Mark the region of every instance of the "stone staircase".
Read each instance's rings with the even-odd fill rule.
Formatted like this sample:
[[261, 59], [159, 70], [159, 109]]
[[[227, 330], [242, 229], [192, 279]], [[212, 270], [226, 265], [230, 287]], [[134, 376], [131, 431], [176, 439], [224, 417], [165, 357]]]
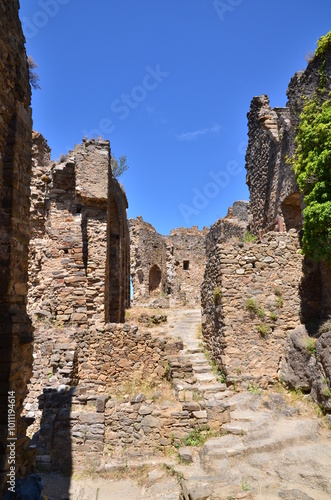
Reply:
[[173, 356], [169, 358], [170, 372], [169, 377], [172, 381], [178, 398], [183, 404], [183, 410], [192, 410], [192, 416], [197, 419], [196, 426], [200, 428], [210, 428], [214, 430], [219, 430], [221, 425], [230, 421], [230, 416], [229, 411], [235, 408], [227, 403], [227, 398], [231, 397], [234, 393], [227, 388], [226, 384], [220, 382], [218, 376], [213, 371], [210, 363], [203, 351], [203, 348], [197, 335], [198, 326], [201, 322], [201, 315], [200, 310], [187, 310], [183, 319], [175, 323], [174, 327], [170, 333], [175, 337], [179, 337], [183, 342], [184, 348], [179, 356]]
[[222, 426], [229, 434], [208, 440], [201, 449], [193, 450], [193, 462], [190, 467], [179, 465], [176, 470], [185, 477], [181, 481], [182, 491], [181, 500], [217, 500], [249, 498], [259, 500], [284, 498], [288, 500], [327, 500], [331, 494], [331, 440], [329, 431], [321, 429], [319, 420], [300, 417], [295, 410], [287, 405], [284, 397], [276, 393], [264, 394], [237, 393], [228, 402], [238, 408], [231, 412], [231, 422]]
[[171, 334], [183, 340], [184, 348], [180, 356], [171, 359], [170, 364], [173, 384], [184, 409], [192, 408], [190, 401], [194, 403], [195, 415], [201, 415], [205, 418], [197, 421], [199, 427], [202, 421], [211, 430], [220, 430], [224, 435], [210, 439], [199, 449], [191, 449], [191, 458], [193, 462], [189, 466], [182, 464], [175, 467], [177, 474], [182, 477], [180, 500], [221, 500], [249, 498], [259, 500], [284, 498], [288, 500], [323, 500], [331, 497], [331, 433], [325, 429], [321, 436], [320, 420], [301, 417], [295, 408], [288, 405], [284, 397], [277, 393], [236, 393], [219, 381], [203, 351], [196, 334], [201, 312], [194, 310], [189, 310], [181, 321], [176, 322]]

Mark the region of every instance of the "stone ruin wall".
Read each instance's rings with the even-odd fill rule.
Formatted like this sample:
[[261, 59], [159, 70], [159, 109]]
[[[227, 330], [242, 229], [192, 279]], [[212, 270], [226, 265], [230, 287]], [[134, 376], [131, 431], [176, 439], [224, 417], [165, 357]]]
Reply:
[[142, 217], [129, 220], [131, 243], [131, 272], [133, 288], [133, 300], [134, 304], [147, 303], [154, 298], [167, 298], [175, 304], [200, 305], [200, 285], [202, 281], [205, 264], [205, 239], [209, 229], [199, 231], [196, 226], [188, 229], [180, 228], [172, 230], [169, 236], [159, 235], [151, 224], [144, 222]]
[[274, 230], [278, 225], [278, 217], [281, 217], [286, 230], [293, 228], [300, 230], [302, 226], [302, 219], [301, 215], [302, 203], [291, 166], [286, 162], [287, 156], [291, 157], [293, 152], [293, 145], [291, 115], [290, 108], [271, 108], [269, 104], [269, 98], [264, 94], [263, 96], [253, 98], [248, 115], [249, 142], [246, 154], [246, 163], [247, 177], [246, 181], [250, 191], [250, 202], [252, 218], [251, 223], [251, 232], [257, 235], [259, 230]]
[[53, 321], [65, 324], [73, 322], [78, 325], [86, 327], [97, 322], [111, 321], [116, 322], [124, 321], [125, 307], [129, 306], [129, 236], [126, 218], [127, 199], [124, 193], [111, 173], [109, 141], [85, 141], [70, 152], [63, 162], [55, 164], [50, 161], [50, 151], [44, 138], [38, 133], [33, 134], [33, 169], [29, 282], [29, 313], [33, 319]]
[[[294, 174], [287, 160], [293, 155], [295, 147], [295, 132], [303, 106], [305, 98], [313, 98], [319, 85], [322, 74], [325, 80], [326, 98], [331, 90], [331, 50], [321, 58], [315, 57], [304, 72], [297, 73], [292, 79], [287, 90], [288, 100], [286, 108], [270, 108], [268, 96], [253, 97], [248, 115], [249, 141], [246, 156], [247, 181], [250, 191], [250, 231], [262, 240], [248, 243], [226, 240], [223, 236], [225, 220], [221, 220], [213, 226], [207, 239], [207, 266], [202, 288], [203, 332], [204, 340], [208, 349], [224, 371], [230, 383], [241, 383], [246, 386], [255, 382], [266, 385], [281, 379], [291, 387], [303, 389], [322, 405], [327, 412], [331, 410], [330, 398], [326, 396], [331, 383], [329, 361], [331, 355], [330, 332], [324, 332], [316, 341], [316, 328], [313, 332], [309, 324], [331, 316], [331, 267], [325, 263], [315, 263], [299, 254], [303, 203], [295, 181]], [[264, 319], [246, 310], [246, 299], [255, 298], [266, 314]], [[307, 344], [315, 340], [315, 356], [307, 350]], [[278, 290], [284, 303], [281, 308], [275, 307]], [[260, 324], [266, 325], [266, 335], [257, 331]], [[277, 314], [277, 320], [270, 319], [270, 313]], [[269, 232], [274, 230], [284, 230], [288, 232]]]
[[[245, 387], [256, 383], [264, 387], [278, 380], [284, 353], [287, 332], [300, 324], [300, 303], [299, 286], [301, 277], [302, 257], [299, 252], [300, 247], [297, 232], [293, 229], [286, 233], [267, 233], [260, 242], [244, 242], [237, 239], [222, 241], [217, 233], [219, 222], [211, 231], [207, 245], [207, 250], [209, 257], [202, 289], [202, 303], [203, 313], [202, 322], [204, 343], [227, 377], [227, 383], [241, 385]], [[253, 299], [261, 312], [257, 314], [247, 308], [247, 301]], [[263, 328], [261, 333], [258, 328]]]
[[[116, 324], [124, 321], [125, 307], [129, 307], [129, 235], [126, 216], [127, 200], [124, 192], [112, 175], [110, 164], [110, 149], [108, 141], [85, 140], [57, 164], [50, 161], [50, 150], [45, 139], [38, 133], [33, 133], [32, 195], [30, 229], [29, 286], [28, 309], [35, 326], [35, 342], [33, 372], [28, 394], [24, 404], [24, 414], [35, 421], [28, 432], [38, 446], [37, 464], [49, 470], [53, 467], [58, 468], [62, 459], [67, 470], [71, 470], [71, 441], [75, 446], [76, 440], [70, 435], [72, 396], [69, 387], [77, 387], [81, 382], [90, 389], [89, 395], [111, 390], [106, 380], [116, 385], [113, 375], [114, 368], [126, 378], [130, 370], [124, 370], [120, 363], [119, 347], [133, 335], [130, 328]], [[144, 373], [155, 368], [155, 363], [147, 368], [146, 356], [142, 356], [140, 364]], [[111, 333], [104, 326], [112, 321]], [[91, 438], [90, 449], [96, 444]], [[149, 351], [149, 346], [145, 340], [144, 347]], [[38, 432], [42, 416], [44, 422]], [[85, 453], [86, 446], [80, 450]]]
[[[55, 165], [50, 159], [50, 149], [41, 134], [33, 133], [33, 169], [31, 219], [29, 311], [36, 325], [33, 374], [24, 407], [26, 418], [35, 419], [28, 432], [37, 448], [37, 466], [44, 470], [77, 470], [107, 463], [114, 454], [121, 455], [125, 449], [139, 446], [142, 454], [154, 454], [159, 446], [166, 446], [188, 435], [192, 428], [207, 424], [207, 411], [202, 411], [198, 403], [181, 401], [173, 397], [169, 403], [162, 402], [162, 395], [154, 401], [141, 394], [132, 400], [123, 397], [123, 386], [138, 393], [141, 383], [151, 387], [168, 377], [192, 377], [192, 368], [176, 361], [183, 346], [181, 341], [139, 332], [137, 327], [117, 323], [124, 318], [124, 306], [129, 305], [128, 280], [129, 274], [128, 233], [126, 229], [126, 199], [117, 182], [111, 177], [106, 185], [110, 156], [109, 142], [85, 141]], [[201, 248], [200, 232], [194, 227], [192, 230], [177, 230], [172, 235], [171, 255], [181, 259], [193, 257], [197, 244]], [[150, 260], [164, 270], [169, 260], [167, 242], [149, 225], [143, 223], [145, 229], [141, 249], [151, 246]], [[170, 394], [174, 390], [168, 381]], [[119, 295], [113, 292], [117, 290], [124, 292]], [[183, 245], [189, 248], [184, 254]]]
[[[288, 161], [293, 155], [295, 151], [295, 143], [296, 129], [299, 123], [299, 118], [306, 100], [314, 98], [322, 80], [325, 87], [325, 92], [319, 94], [321, 99], [327, 98], [331, 89], [331, 51], [329, 48], [322, 57], [314, 57], [309, 63], [306, 70], [296, 73], [290, 82], [287, 91], [288, 102], [285, 108], [277, 108], [271, 109], [267, 95], [253, 98], [248, 116], [249, 141], [246, 156], [247, 181], [250, 191], [250, 201], [252, 217], [251, 228], [253, 234], [257, 234], [259, 230], [265, 231], [274, 229], [277, 225], [277, 218], [281, 217], [286, 230], [293, 228], [298, 230], [302, 229], [302, 212], [304, 204], [294, 177], [292, 168]], [[331, 275], [331, 266], [323, 263], [317, 266], [308, 259], [304, 260], [302, 289], [307, 286], [308, 299], [303, 298], [302, 315], [302, 321], [307, 322], [313, 320], [320, 316], [326, 318], [331, 315], [331, 295], [330, 291]], [[312, 297], [314, 294], [319, 297], [314, 306]]]
[[32, 126], [30, 102], [31, 92], [29, 81], [29, 73], [23, 35], [18, 15], [19, 4], [17, 0], [3, 0], [0, 6], [0, 49], [1, 55], [0, 68], [0, 106], [1, 110], [0, 131], [0, 324], [1, 346], [0, 372], [1, 384], [0, 419], [0, 493], [4, 483], [9, 477], [5, 475], [9, 469], [7, 441], [8, 421], [8, 391], [15, 391], [14, 415], [15, 419], [14, 434], [17, 438], [16, 445], [16, 477], [28, 472], [34, 463], [33, 453], [25, 436], [27, 420], [20, 418], [22, 407], [31, 373], [32, 364], [33, 336], [31, 324], [26, 311], [29, 226], [28, 228], [31, 161], [31, 132]]

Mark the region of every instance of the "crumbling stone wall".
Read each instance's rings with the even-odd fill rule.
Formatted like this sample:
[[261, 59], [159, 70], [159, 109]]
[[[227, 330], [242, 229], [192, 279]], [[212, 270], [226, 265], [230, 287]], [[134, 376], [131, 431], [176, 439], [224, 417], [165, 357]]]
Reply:
[[255, 235], [262, 229], [273, 230], [278, 222], [279, 215], [283, 218], [287, 230], [292, 228], [301, 229], [302, 223], [301, 210], [302, 206], [298, 189], [291, 166], [287, 160], [293, 154], [293, 138], [290, 108], [277, 108], [271, 109], [268, 96], [265, 95], [253, 98], [248, 116], [249, 141], [246, 156], [247, 184], [250, 190], [250, 202], [252, 218], [251, 229]]
[[287, 230], [294, 228], [298, 230], [302, 228], [302, 214], [303, 204], [290, 162], [288, 160], [294, 155], [296, 129], [299, 123], [299, 118], [306, 100], [313, 98], [323, 79], [325, 90], [324, 94], [319, 93], [321, 98], [327, 98], [331, 89], [331, 51], [327, 50], [324, 57], [314, 57], [309, 63], [306, 70], [296, 73], [291, 80], [287, 91], [288, 101], [285, 108], [270, 108], [268, 95], [253, 97], [248, 115], [248, 130], [249, 141], [246, 156], [247, 181], [250, 191], [250, 200], [252, 216], [252, 230], [256, 235], [259, 229], [273, 229], [277, 216], [282, 216]]
[[[1, 346], [0, 372], [1, 382], [0, 423], [0, 491], [7, 480], [25, 473], [33, 464], [33, 458], [25, 434], [27, 423], [20, 416], [28, 382], [31, 374], [32, 362], [32, 343], [33, 337], [31, 325], [26, 310], [28, 251], [29, 231], [28, 223], [29, 213], [29, 190], [31, 166], [31, 130], [32, 126], [30, 105], [31, 95], [29, 80], [29, 74], [22, 30], [18, 15], [19, 4], [17, 0], [4, 0], [0, 6], [0, 39], [1, 65], [0, 78], [0, 106], [1, 110], [0, 131], [0, 324]], [[9, 451], [7, 437], [17, 437], [15, 444], [15, 459], [11, 476], [5, 476], [9, 470], [8, 457]], [[8, 391], [14, 391], [12, 429], [13, 434], [8, 435]]]
[[[67, 474], [75, 470], [88, 470], [92, 467], [110, 466], [113, 459], [125, 461], [125, 452], [137, 453], [137, 457], [147, 454], [154, 456], [161, 447], [180, 442], [195, 428], [212, 426], [217, 429], [230, 419], [227, 406], [220, 408], [216, 420], [213, 411], [205, 410], [201, 402], [193, 401], [193, 393], [187, 389], [194, 381], [192, 364], [182, 358], [183, 341], [171, 338], [155, 336], [149, 332], [141, 333], [138, 329], [127, 324], [105, 324], [85, 330], [74, 326], [63, 326], [41, 323], [36, 330], [34, 370], [29, 393], [25, 403], [25, 412], [28, 418], [36, 420], [29, 430], [37, 449], [37, 465], [43, 471], [61, 471]], [[186, 388], [176, 395], [175, 387]], [[167, 384], [167, 391], [162, 393]]]
[[33, 177], [32, 194], [30, 260], [29, 279], [29, 313], [34, 318], [45, 318], [64, 323], [73, 322], [84, 327], [96, 322], [110, 321], [117, 322], [124, 321], [125, 307], [129, 306], [129, 236], [126, 218], [127, 198], [111, 172], [109, 141], [84, 140], [82, 145], [77, 145], [61, 163], [53, 164], [50, 160], [50, 151], [44, 138], [35, 132], [33, 150]]
[[133, 299], [135, 303], [142, 302], [157, 297], [167, 297], [176, 302], [196, 305], [200, 303], [200, 286], [203, 275], [205, 263], [205, 238], [208, 233], [207, 227], [201, 232], [196, 226], [188, 229], [180, 228], [172, 230], [169, 236], [159, 235], [151, 224], [144, 222], [142, 217], [129, 220], [131, 243], [131, 272], [133, 287]]
[[227, 377], [227, 383], [242, 383], [246, 386], [255, 383], [265, 386], [278, 380], [281, 362], [284, 356], [284, 347], [287, 331], [300, 325], [300, 302], [299, 285], [301, 277], [302, 257], [299, 252], [300, 246], [297, 232], [293, 229], [286, 233], [268, 233], [261, 241], [245, 243], [236, 239], [232, 241], [226, 240], [219, 235], [221, 221], [211, 229], [207, 244], [207, 265], [202, 290], [202, 328], [204, 343]]

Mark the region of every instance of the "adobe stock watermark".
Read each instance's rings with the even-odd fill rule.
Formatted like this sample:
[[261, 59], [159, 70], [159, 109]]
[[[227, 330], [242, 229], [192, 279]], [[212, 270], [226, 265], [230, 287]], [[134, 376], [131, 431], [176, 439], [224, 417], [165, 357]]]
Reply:
[[[192, 216], [196, 216], [200, 214], [202, 210], [206, 209], [210, 202], [210, 200], [215, 198], [219, 195], [220, 191], [226, 188], [231, 181], [231, 176], [236, 176], [241, 172], [243, 168], [238, 161], [232, 160], [227, 163], [225, 170], [221, 170], [217, 172], [211, 171], [207, 174], [211, 180], [204, 185], [203, 189], [194, 188], [192, 201], [190, 206], [181, 202], [178, 207], [180, 212], [186, 223], [190, 225], [190, 220]], [[238, 147], [237, 152], [242, 155], [245, 155], [246, 147], [246, 143], [242, 142]]]
[[[131, 111], [136, 109], [147, 97], [150, 92], [156, 90], [165, 79], [169, 77], [170, 73], [161, 70], [159, 63], [154, 70], [150, 65], [145, 68], [146, 73], [142, 80], [141, 84], [134, 86], [129, 93], [122, 93], [120, 97], [113, 100], [110, 107], [113, 113], [118, 116], [119, 120], [125, 120], [130, 115]], [[106, 117], [99, 121], [98, 128], [88, 131], [84, 128], [83, 135], [89, 137], [97, 137], [111, 134], [115, 129], [115, 125], [113, 119]]]
[[245, 0], [214, 0], [213, 3], [214, 8], [218, 16], [221, 21], [224, 21], [225, 15], [229, 12], [233, 12], [237, 6], [239, 6]]
[[16, 415], [15, 411], [16, 403], [15, 391], [8, 391], [8, 429], [7, 434], [8, 462], [8, 469], [7, 475], [8, 477], [7, 482], [8, 486], [8, 490], [15, 494], [16, 476], [16, 443], [17, 439], [16, 432]]
[[67, 5], [71, 0], [38, 0], [38, 5], [40, 8], [40, 10], [36, 11], [31, 18], [24, 17], [22, 20], [23, 31], [26, 39], [31, 39], [35, 37], [38, 33], [40, 29], [44, 28], [48, 23], [50, 19], [56, 17], [60, 10], [61, 6]]

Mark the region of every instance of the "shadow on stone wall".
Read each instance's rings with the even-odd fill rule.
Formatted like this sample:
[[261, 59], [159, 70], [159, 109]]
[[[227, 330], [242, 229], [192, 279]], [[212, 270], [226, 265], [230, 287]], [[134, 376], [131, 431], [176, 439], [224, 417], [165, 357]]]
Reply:
[[302, 276], [299, 288], [301, 303], [300, 319], [303, 324], [311, 325], [311, 332], [313, 335], [313, 326], [314, 322], [318, 321], [320, 317], [322, 284], [320, 266], [319, 264], [306, 257], [303, 259], [302, 270]]
[[67, 391], [63, 390], [47, 389], [47, 387], [39, 397], [39, 408], [43, 411], [40, 430], [33, 437], [33, 442], [38, 446], [37, 463], [37, 467], [40, 472], [52, 472], [61, 473], [61, 479], [59, 487], [61, 491], [52, 491], [56, 487], [53, 480], [51, 486], [47, 485], [48, 481], [47, 474], [43, 480], [46, 494], [53, 498], [57, 498], [61, 492], [60, 498], [69, 498], [70, 483], [73, 466], [72, 461], [72, 448], [70, 428], [70, 419], [72, 403], [72, 390]]

